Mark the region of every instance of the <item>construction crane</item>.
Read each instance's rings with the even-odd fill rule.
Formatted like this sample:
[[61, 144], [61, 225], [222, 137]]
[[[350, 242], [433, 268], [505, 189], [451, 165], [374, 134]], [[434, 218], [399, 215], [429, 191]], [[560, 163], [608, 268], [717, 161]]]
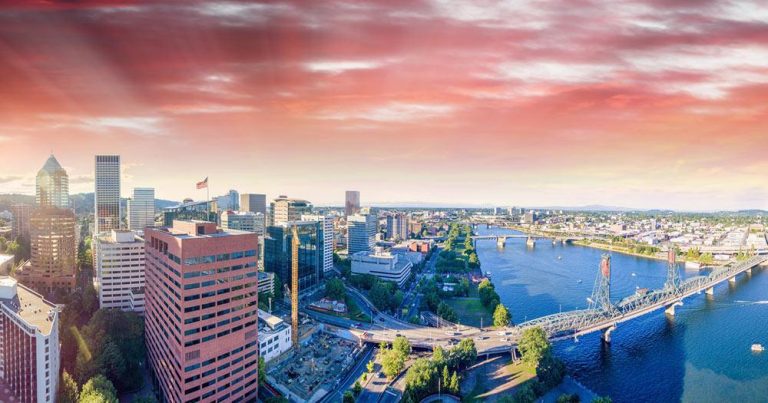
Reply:
[[300, 243], [297, 226], [293, 224], [292, 231], [292, 243], [291, 266], [292, 275], [291, 276], [291, 300], [292, 312], [291, 316], [292, 320], [292, 343], [294, 351], [298, 351], [299, 347], [299, 275], [298, 258]]

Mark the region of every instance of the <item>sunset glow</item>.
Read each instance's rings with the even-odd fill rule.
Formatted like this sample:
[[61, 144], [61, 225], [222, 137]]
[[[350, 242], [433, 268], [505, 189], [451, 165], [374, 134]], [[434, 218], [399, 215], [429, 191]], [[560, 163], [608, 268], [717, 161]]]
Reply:
[[0, 192], [34, 194], [34, 175], [52, 151], [70, 175], [70, 193], [93, 191], [93, 154], [120, 154], [123, 162], [123, 197], [135, 186], [156, 187], [158, 198], [178, 200], [206, 197], [194, 184], [209, 176], [212, 196], [230, 190], [302, 197], [318, 204], [342, 205], [344, 189], [359, 189], [364, 203], [554, 206], [602, 205], [690, 210], [768, 208], [768, 6], [762, 1], [466, 1], [439, 0], [283, 1], [255, 3], [91, 1], [64, 3], [45, 1], [12, 1], [0, 6]]

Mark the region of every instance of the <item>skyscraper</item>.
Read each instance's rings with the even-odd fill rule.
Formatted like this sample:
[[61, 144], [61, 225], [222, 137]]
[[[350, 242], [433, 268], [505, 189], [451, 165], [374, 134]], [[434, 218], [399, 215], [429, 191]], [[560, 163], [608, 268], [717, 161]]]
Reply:
[[29, 205], [23, 204], [14, 204], [11, 208], [13, 216], [13, 222], [12, 229], [13, 237], [22, 238], [28, 241], [30, 234], [30, 216], [33, 208]]
[[217, 230], [215, 223], [200, 221], [175, 221], [171, 228], [150, 228], [145, 231], [146, 271], [146, 300], [145, 319], [148, 359], [164, 401], [174, 402], [256, 401], [258, 375], [258, 280], [257, 261], [258, 237], [255, 233]]
[[387, 238], [391, 240], [404, 240], [408, 239], [408, 218], [406, 214], [402, 213], [392, 213], [386, 216], [386, 220]]
[[36, 179], [36, 204], [41, 207], [48, 207], [69, 208], [68, 175], [52, 154], [38, 173]]
[[369, 214], [365, 215], [358, 214], [347, 217], [348, 233], [348, 251], [349, 255], [363, 251], [367, 252], [372, 250], [375, 244], [376, 234], [378, 230], [378, 220], [376, 214]]
[[245, 193], [240, 195], [240, 211], [247, 211], [257, 213], [262, 213], [265, 217], [267, 213], [266, 206], [266, 194], [251, 194]]
[[321, 223], [323, 234], [322, 265], [322, 269], [324, 274], [328, 273], [333, 270], [334, 233], [334, 220], [333, 216], [327, 215], [302, 215], [302, 221], [312, 221]]
[[95, 213], [94, 224], [94, 234], [98, 234], [103, 232], [107, 232], [113, 229], [120, 229], [121, 212], [120, 205], [120, 156], [116, 155], [95, 155], [95, 179], [94, 208]]
[[311, 214], [313, 207], [311, 203], [305, 200], [288, 198], [287, 196], [281, 195], [270, 204], [269, 226], [279, 225], [289, 221], [300, 221], [302, 214]]
[[299, 282], [298, 287], [300, 294], [311, 287], [317, 286], [324, 277], [323, 266], [324, 237], [322, 223], [315, 221], [291, 221], [267, 228], [267, 235], [264, 241], [264, 267], [265, 271], [274, 273], [280, 280], [282, 284], [287, 285], [293, 290], [291, 266], [292, 260], [291, 254], [292, 250], [292, 226], [296, 224], [300, 242], [298, 259], [299, 271]]
[[153, 188], [134, 188], [132, 198], [127, 201], [128, 230], [141, 231], [146, 227], [150, 227], [154, 226], [155, 220], [155, 192]]
[[233, 189], [223, 196], [219, 196], [215, 198], [217, 210], [222, 211], [230, 210], [237, 211], [239, 210], [240, 202], [240, 196], [238, 192]]
[[346, 191], [345, 196], [345, 215], [348, 216], [356, 214], [360, 212], [360, 191]]
[[55, 401], [59, 377], [60, 357], [59, 330], [59, 307], [46, 300], [39, 294], [21, 284], [11, 277], [0, 277], [0, 378], [3, 382], [3, 390], [0, 394], [10, 402], [30, 403], [34, 402], [47, 403]]
[[18, 273], [18, 277], [22, 283], [42, 293], [51, 292], [55, 289], [60, 289], [68, 292], [73, 290], [75, 286], [77, 244], [75, 231], [77, 224], [75, 215], [72, 210], [53, 207], [37, 208], [30, 216], [30, 240], [31, 258]]

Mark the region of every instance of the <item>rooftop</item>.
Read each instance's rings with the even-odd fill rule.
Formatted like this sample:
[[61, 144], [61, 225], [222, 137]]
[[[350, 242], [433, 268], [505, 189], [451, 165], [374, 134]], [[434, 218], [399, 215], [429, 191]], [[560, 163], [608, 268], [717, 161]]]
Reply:
[[0, 278], [0, 288], [4, 297], [10, 296], [6, 292], [12, 292], [11, 289], [15, 287], [15, 295], [9, 298], [0, 298], [0, 303], [8, 307], [15, 312], [29, 325], [37, 328], [42, 334], [47, 335], [51, 333], [53, 322], [49, 314], [53, 311], [58, 310], [58, 306], [51, 303], [35, 292], [21, 284], [18, 284], [16, 280], [10, 277], [5, 276]]
[[15, 256], [11, 255], [0, 254], [0, 265], [1, 265], [9, 261], [13, 261]]

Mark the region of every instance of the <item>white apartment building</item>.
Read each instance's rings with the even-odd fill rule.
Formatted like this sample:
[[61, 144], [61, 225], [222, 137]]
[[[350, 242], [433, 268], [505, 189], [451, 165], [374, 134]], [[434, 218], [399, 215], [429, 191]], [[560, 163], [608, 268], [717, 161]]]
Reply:
[[131, 231], [112, 230], [108, 233], [94, 237], [95, 259], [95, 285], [98, 291], [100, 308], [112, 308], [143, 313], [144, 309], [145, 261], [144, 240]]
[[310, 215], [306, 214], [301, 217], [301, 221], [314, 221], [322, 223], [323, 237], [323, 249], [322, 258], [323, 274], [328, 273], [333, 270], [334, 233], [334, 218], [330, 215], [322, 216], [324, 215]]
[[39, 294], [21, 284], [11, 277], [0, 277], [0, 347], [0, 379], [5, 390], [3, 394], [10, 396], [8, 401], [28, 403], [36, 402], [43, 403], [55, 401], [59, 376], [60, 358], [59, 329], [59, 307], [47, 301]]
[[386, 252], [375, 251], [377, 252], [359, 252], [351, 255], [351, 270], [352, 274], [371, 274], [381, 280], [395, 282], [400, 287], [404, 286], [410, 275], [413, 264], [410, 260], [403, 256]]
[[280, 318], [258, 309], [258, 314], [259, 328], [258, 332], [259, 346], [259, 356], [264, 358], [265, 363], [270, 361], [291, 348], [291, 328]]
[[376, 235], [378, 231], [378, 220], [375, 214], [358, 214], [347, 217], [348, 235], [348, 254], [352, 255], [359, 252], [370, 252], [374, 247], [376, 240]]
[[271, 272], [258, 271], [258, 293], [270, 293], [274, 295], [274, 278], [275, 274]]
[[132, 198], [127, 201], [128, 230], [141, 231], [146, 227], [153, 227], [155, 224], [155, 192], [154, 188], [134, 188]]

